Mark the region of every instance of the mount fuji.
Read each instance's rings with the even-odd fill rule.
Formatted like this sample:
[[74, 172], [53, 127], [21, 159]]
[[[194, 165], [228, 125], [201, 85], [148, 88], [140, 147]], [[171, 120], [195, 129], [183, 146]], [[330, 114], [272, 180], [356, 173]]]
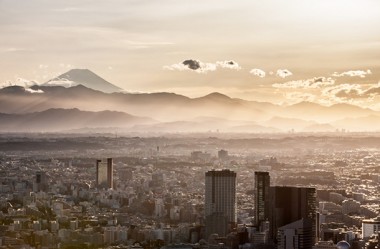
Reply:
[[105, 93], [121, 92], [123, 89], [112, 84], [91, 71], [87, 69], [73, 69], [52, 79], [43, 84], [43, 86], [59, 86], [70, 87], [80, 85], [84, 86], [91, 89], [101, 91]]

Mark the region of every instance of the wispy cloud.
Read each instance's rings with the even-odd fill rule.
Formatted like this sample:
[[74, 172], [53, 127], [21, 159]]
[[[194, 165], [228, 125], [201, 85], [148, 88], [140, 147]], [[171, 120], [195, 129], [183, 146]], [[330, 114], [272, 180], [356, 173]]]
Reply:
[[346, 71], [341, 73], [335, 72], [331, 75], [334, 77], [357, 77], [364, 78], [368, 75], [372, 74], [371, 70], [367, 69], [366, 71], [362, 70], [354, 70]]
[[278, 69], [276, 73], [276, 74], [278, 77], [285, 78], [292, 75], [294, 74], [287, 69]]
[[72, 81], [65, 79], [66, 78], [61, 79], [57, 78], [59, 79], [49, 81], [45, 83], [45, 85], [52, 86], [56, 86], [71, 87], [76, 85], [76, 83]]
[[357, 98], [363, 94], [364, 90], [363, 90], [361, 85], [357, 84], [342, 84], [334, 86], [323, 89], [322, 94], [323, 97], [327, 97], [333, 100], [339, 100], [340, 103], [342, 101], [340, 100], [348, 99]]
[[300, 80], [290, 81], [283, 83], [278, 83], [272, 84], [273, 87], [278, 88], [284, 88], [303, 89], [313, 89], [333, 85], [335, 84], [335, 80], [329, 77], [315, 77], [313, 78], [304, 80]]
[[322, 95], [331, 97], [332, 98], [338, 98], [341, 100], [363, 99], [372, 99], [377, 96], [380, 96], [380, 83], [376, 84], [374, 84], [368, 87], [364, 87], [363, 85], [359, 84], [342, 84], [332, 87], [327, 88], [322, 91]]
[[25, 91], [31, 93], [43, 93], [45, 92], [40, 89], [36, 90], [29, 88], [25, 88]]
[[266, 75], [265, 71], [264, 71], [260, 69], [255, 68], [250, 70], [250, 74], [252, 74], [261, 78], [264, 78]]

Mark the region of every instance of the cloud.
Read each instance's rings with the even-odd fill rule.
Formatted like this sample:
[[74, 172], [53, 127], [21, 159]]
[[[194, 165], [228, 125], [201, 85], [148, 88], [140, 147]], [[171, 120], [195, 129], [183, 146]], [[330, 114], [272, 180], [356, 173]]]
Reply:
[[17, 85], [22, 86], [27, 88], [31, 86], [39, 84], [35, 81], [31, 80], [29, 80], [22, 78], [18, 77], [20, 78], [17, 78], [15, 82], [11, 83], [14, 85]]
[[329, 77], [314, 77], [314, 78], [303, 80], [299, 80], [291, 81], [283, 83], [278, 83], [272, 84], [273, 87], [278, 88], [302, 89], [313, 89], [320, 88], [333, 85], [335, 84], [335, 80]]
[[180, 63], [171, 65], [172, 66], [164, 66], [164, 69], [171, 70], [176, 70], [180, 71], [189, 70], [194, 71], [198, 73], [206, 73], [209, 71], [215, 71], [217, 66], [215, 65], [217, 64], [209, 63], [204, 63], [198, 60], [190, 59], [189, 59]]
[[266, 75], [265, 71], [264, 71], [260, 69], [255, 68], [251, 70], [250, 69], [250, 74], [252, 74], [261, 78], [264, 78]]
[[43, 93], [45, 92], [40, 89], [36, 90], [29, 88], [25, 88], [25, 91], [31, 93]]
[[0, 88], [11, 86], [21, 86], [25, 88], [28, 88], [35, 85], [38, 85], [38, 82], [33, 80], [24, 79], [24, 78], [19, 77], [15, 80], [9, 80], [0, 85]]
[[240, 70], [241, 66], [236, 62], [232, 60], [218, 61], [215, 63], [205, 63], [195, 59], [187, 59], [180, 63], [174, 64], [169, 66], [165, 66], [163, 67], [164, 69], [173, 71], [176, 70], [180, 71], [189, 70], [194, 71], [198, 73], [206, 73], [210, 71], [216, 71], [218, 67], [219, 68], [224, 68], [236, 70]]
[[373, 86], [372, 86], [366, 90], [365, 90], [363, 94], [368, 95], [366, 96], [371, 96], [380, 95], [380, 81], [379, 83]]
[[331, 75], [334, 77], [357, 77], [364, 78], [368, 75], [372, 74], [371, 70], [367, 69], [366, 71], [362, 70], [352, 70], [340, 73], [336, 72], [335, 72]]
[[71, 87], [76, 85], [77, 84], [73, 81], [68, 80], [64, 78], [60, 79], [59, 77], [57, 80], [52, 80], [45, 83], [45, 85], [52, 86], [56, 86]]
[[322, 92], [322, 96], [328, 97], [335, 100], [339, 100], [340, 103], [342, 99], [343, 100], [344, 100], [356, 98], [361, 98], [362, 95], [364, 91], [361, 85], [357, 84], [341, 84], [339, 85], [325, 88]]
[[277, 76], [283, 78], [285, 78], [289, 76], [293, 75], [292, 72], [288, 71], [290, 70], [284, 69], [278, 69], [276, 73]]
[[218, 61], [217, 60], [216, 65], [222, 68], [234, 69], [235, 70], [240, 70], [241, 68], [238, 63], [232, 60], [227, 60], [229, 61]]
[[190, 69], [195, 70], [197, 70], [201, 68], [201, 62], [200, 62], [196, 60], [193, 60], [189, 59], [191, 60], [186, 60], [181, 63], [186, 66]]
[[333, 98], [340, 98], [341, 100], [358, 99], [372, 99], [377, 96], [380, 96], [380, 83], [371, 86], [367, 88], [363, 88], [363, 85], [359, 84], [342, 84], [335, 87], [327, 88], [322, 92], [323, 95], [332, 97]]

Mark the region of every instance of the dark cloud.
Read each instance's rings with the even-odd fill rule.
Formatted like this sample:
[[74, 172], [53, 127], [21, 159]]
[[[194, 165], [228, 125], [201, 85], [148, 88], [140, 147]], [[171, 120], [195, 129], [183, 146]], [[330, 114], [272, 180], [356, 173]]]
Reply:
[[201, 68], [200, 62], [196, 60], [190, 59], [184, 61], [181, 63], [189, 68], [189, 69], [196, 70]]
[[204, 63], [198, 60], [192, 59], [187, 59], [180, 63], [174, 64], [169, 66], [165, 66], [162, 68], [169, 70], [176, 70], [181, 71], [188, 70], [193, 71], [199, 73], [206, 73], [210, 71], [215, 71], [217, 66], [216, 64], [212, 63]]

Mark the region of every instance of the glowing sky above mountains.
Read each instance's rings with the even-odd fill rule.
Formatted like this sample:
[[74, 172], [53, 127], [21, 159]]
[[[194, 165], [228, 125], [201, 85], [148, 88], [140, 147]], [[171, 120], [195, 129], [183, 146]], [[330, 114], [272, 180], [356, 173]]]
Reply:
[[356, 1], [352, 0], [314, 1], [297, 0], [239, 1], [212, 0], [192, 1], [164, 0], [160, 1], [132, 0], [0, 0], [0, 85], [21, 82], [25, 79], [44, 82], [72, 68], [88, 68], [114, 84], [130, 91], [169, 91], [194, 97], [217, 91], [233, 97], [279, 103], [294, 103], [305, 100], [325, 104], [342, 102], [380, 109], [380, 31], [380, 1], [374, 0]]

